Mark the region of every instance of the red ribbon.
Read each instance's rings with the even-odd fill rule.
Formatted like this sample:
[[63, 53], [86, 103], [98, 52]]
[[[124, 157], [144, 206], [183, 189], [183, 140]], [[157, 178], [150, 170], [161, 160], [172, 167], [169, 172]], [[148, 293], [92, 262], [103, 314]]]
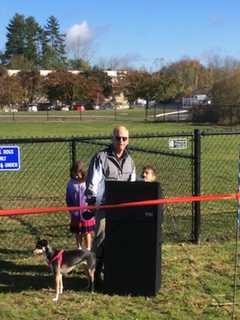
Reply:
[[240, 191], [239, 193], [229, 194], [224, 194], [202, 195], [196, 196], [176, 197], [148, 200], [132, 202], [123, 203], [117, 204], [93, 206], [66, 207], [31, 208], [13, 209], [0, 210], [0, 216], [19, 215], [34, 214], [47, 213], [64, 212], [80, 210], [87, 210], [98, 209], [123, 208], [130, 207], [149, 206], [158, 205], [166, 203], [182, 203], [191, 202], [208, 201], [231, 200], [233, 199], [238, 200], [240, 199]]

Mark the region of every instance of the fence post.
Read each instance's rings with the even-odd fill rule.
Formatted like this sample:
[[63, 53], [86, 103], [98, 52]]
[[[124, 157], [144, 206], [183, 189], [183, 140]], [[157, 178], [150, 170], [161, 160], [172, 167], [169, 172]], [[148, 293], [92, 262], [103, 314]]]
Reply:
[[156, 107], [157, 109], [157, 104], [155, 102], [154, 107], [154, 121], [156, 121], [156, 116], [157, 112]]
[[71, 145], [71, 162], [72, 162], [70, 166], [76, 161], [76, 142], [74, 138], [72, 138]]
[[115, 103], [114, 110], [114, 121], [117, 121], [117, 106]]
[[145, 121], [149, 120], [148, 119], [148, 115], [149, 103], [149, 98], [147, 98], [145, 108]]
[[[193, 195], [197, 195], [196, 196], [201, 194], [201, 141], [201, 132], [199, 129], [195, 129], [194, 132], [194, 176], [193, 191]], [[201, 220], [201, 204], [199, 201], [193, 203], [193, 207], [192, 226], [192, 241], [198, 244], [200, 242]]]

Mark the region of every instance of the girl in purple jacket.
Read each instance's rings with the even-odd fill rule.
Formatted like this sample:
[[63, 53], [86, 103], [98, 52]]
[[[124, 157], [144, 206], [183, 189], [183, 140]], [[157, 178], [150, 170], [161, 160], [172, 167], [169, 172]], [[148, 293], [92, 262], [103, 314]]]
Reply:
[[[66, 202], [68, 207], [81, 206], [87, 205], [85, 197], [85, 191], [86, 187], [85, 180], [86, 173], [83, 167], [83, 162], [78, 160], [72, 166], [70, 172], [70, 179], [67, 185], [66, 196]], [[75, 234], [76, 238], [77, 247], [80, 248], [83, 244], [86, 249], [91, 250], [92, 242], [92, 235], [95, 229], [95, 219], [94, 217], [88, 220], [83, 219], [82, 213], [87, 210], [81, 209], [79, 210], [69, 211], [71, 220], [70, 225], [70, 231]]]

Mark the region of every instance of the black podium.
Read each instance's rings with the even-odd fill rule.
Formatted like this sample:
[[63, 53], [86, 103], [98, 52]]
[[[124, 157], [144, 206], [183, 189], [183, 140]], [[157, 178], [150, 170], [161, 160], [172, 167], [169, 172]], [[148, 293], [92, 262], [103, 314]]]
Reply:
[[[161, 225], [163, 210], [161, 205], [155, 206], [148, 206], [138, 207], [116, 208], [106, 210], [106, 235], [104, 253], [104, 283], [105, 291], [110, 294], [125, 294], [151, 296], [156, 295], [160, 288], [161, 284]], [[160, 185], [156, 182], [148, 183], [142, 181], [132, 182], [122, 182], [108, 181], [106, 184], [106, 204], [112, 204], [157, 199], [161, 197]]]

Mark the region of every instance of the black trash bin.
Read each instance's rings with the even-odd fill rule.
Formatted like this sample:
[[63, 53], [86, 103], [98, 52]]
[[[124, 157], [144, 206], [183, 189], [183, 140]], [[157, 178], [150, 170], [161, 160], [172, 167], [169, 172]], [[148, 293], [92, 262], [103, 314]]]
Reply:
[[[104, 284], [105, 292], [111, 294], [124, 294], [150, 296], [156, 295], [160, 288], [161, 284], [161, 226], [163, 211], [163, 205], [147, 205], [149, 206], [120, 208], [108, 209], [106, 212], [106, 234], [104, 254]], [[159, 182], [146, 183], [142, 181], [132, 182], [122, 182], [108, 181], [106, 184], [106, 204], [113, 204], [156, 199], [161, 198], [161, 191]]]

